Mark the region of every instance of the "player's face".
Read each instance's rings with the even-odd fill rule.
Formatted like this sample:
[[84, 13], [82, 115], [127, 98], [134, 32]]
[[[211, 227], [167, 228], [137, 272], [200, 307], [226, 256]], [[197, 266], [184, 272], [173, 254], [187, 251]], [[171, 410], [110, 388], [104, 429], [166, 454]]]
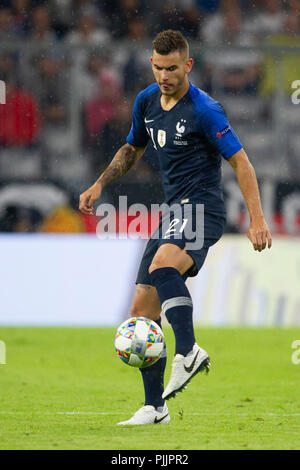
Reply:
[[160, 55], [154, 49], [151, 59], [153, 74], [160, 88], [162, 94], [169, 96], [175, 95], [185, 83], [187, 79], [187, 75], [191, 70], [193, 63], [193, 59], [189, 59], [186, 55], [178, 51], [173, 52], [167, 55]]

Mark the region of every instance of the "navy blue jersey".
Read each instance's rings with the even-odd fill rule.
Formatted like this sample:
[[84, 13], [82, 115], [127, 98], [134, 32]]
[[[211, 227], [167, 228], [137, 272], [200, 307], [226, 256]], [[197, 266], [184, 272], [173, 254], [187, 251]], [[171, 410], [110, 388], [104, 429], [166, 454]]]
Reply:
[[132, 126], [126, 142], [137, 147], [145, 147], [150, 139], [154, 148], [157, 153], [162, 171], [165, 200], [169, 204], [188, 199], [192, 202], [204, 203], [206, 211], [219, 215], [224, 215], [225, 211], [221, 182], [221, 165], [222, 155], [226, 160], [242, 148], [240, 141], [229, 123], [225, 112], [221, 105], [200, 89], [190, 83], [189, 90], [170, 111], [163, 110], [160, 103], [161, 93], [158, 85], [154, 83], [138, 94], [134, 104]]

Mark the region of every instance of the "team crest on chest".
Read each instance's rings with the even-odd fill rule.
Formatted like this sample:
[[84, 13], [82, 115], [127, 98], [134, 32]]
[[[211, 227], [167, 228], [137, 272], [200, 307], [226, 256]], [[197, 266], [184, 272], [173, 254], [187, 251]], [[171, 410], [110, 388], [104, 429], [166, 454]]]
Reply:
[[185, 130], [185, 126], [183, 125], [183, 121], [184, 123], [187, 121], [182, 120], [178, 122], [177, 123], [176, 128], [177, 134], [176, 132], [176, 136], [181, 137], [182, 137], [183, 134]]
[[161, 146], [159, 147], [164, 147], [166, 143], [166, 132], [163, 130], [159, 129], [158, 131], [158, 135], [157, 140], [158, 138], [158, 144]]
[[186, 121], [185, 119], [181, 119], [181, 120], [177, 122], [176, 126], [176, 130], [175, 137], [174, 142], [173, 140], [174, 145], [187, 145], [187, 141], [182, 139], [184, 133], [186, 129], [185, 125]]

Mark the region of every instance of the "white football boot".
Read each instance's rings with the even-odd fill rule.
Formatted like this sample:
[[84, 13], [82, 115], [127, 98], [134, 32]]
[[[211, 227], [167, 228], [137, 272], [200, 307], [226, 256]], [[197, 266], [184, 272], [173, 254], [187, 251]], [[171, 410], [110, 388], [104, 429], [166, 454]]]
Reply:
[[168, 412], [168, 408], [165, 403], [164, 406], [157, 409], [151, 405], [146, 405], [141, 408], [135, 413], [133, 417], [126, 421], [120, 422], [116, 424], [120, 425], [135, 425], [158, 424], [168, 424], [170, 421], [170, 417]]
[[168, 384], [165, 390], [162, 395], [162, 398], [166, 400], [176, 396], [177, 392], [184, 390], [192, 378], [199, 372], [203, 372], [205, 369], [208, 374], [210, 365], [209, 357], [206, 351], [201, 348], [195, 343], [192, 350], [185, 356], [180, 354], [176, 354], [173, 360], [171, 376]]

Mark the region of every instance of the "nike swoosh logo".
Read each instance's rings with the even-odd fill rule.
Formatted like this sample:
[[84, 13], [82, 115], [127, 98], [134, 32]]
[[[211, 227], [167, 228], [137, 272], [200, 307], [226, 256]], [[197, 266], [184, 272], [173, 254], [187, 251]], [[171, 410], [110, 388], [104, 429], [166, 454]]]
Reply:
[[193, 369], [199, 353], [200, 351], [199, 349], [194, 359], [189, 367], [186, 367], [184, 364], [184, 368], [187, 373], [193, 372], [192, 371]]
[[168, 416], [168, 412], [166, 415], [161, 418], [158, 419], [157, 416], [155, 417], [154, 424], [160, 423], [160, 422]]
[[145, 117], [144, 121], [145, 123], [149, 123], [154, 121], [154, 119], [150, 120], [147, 120]]

